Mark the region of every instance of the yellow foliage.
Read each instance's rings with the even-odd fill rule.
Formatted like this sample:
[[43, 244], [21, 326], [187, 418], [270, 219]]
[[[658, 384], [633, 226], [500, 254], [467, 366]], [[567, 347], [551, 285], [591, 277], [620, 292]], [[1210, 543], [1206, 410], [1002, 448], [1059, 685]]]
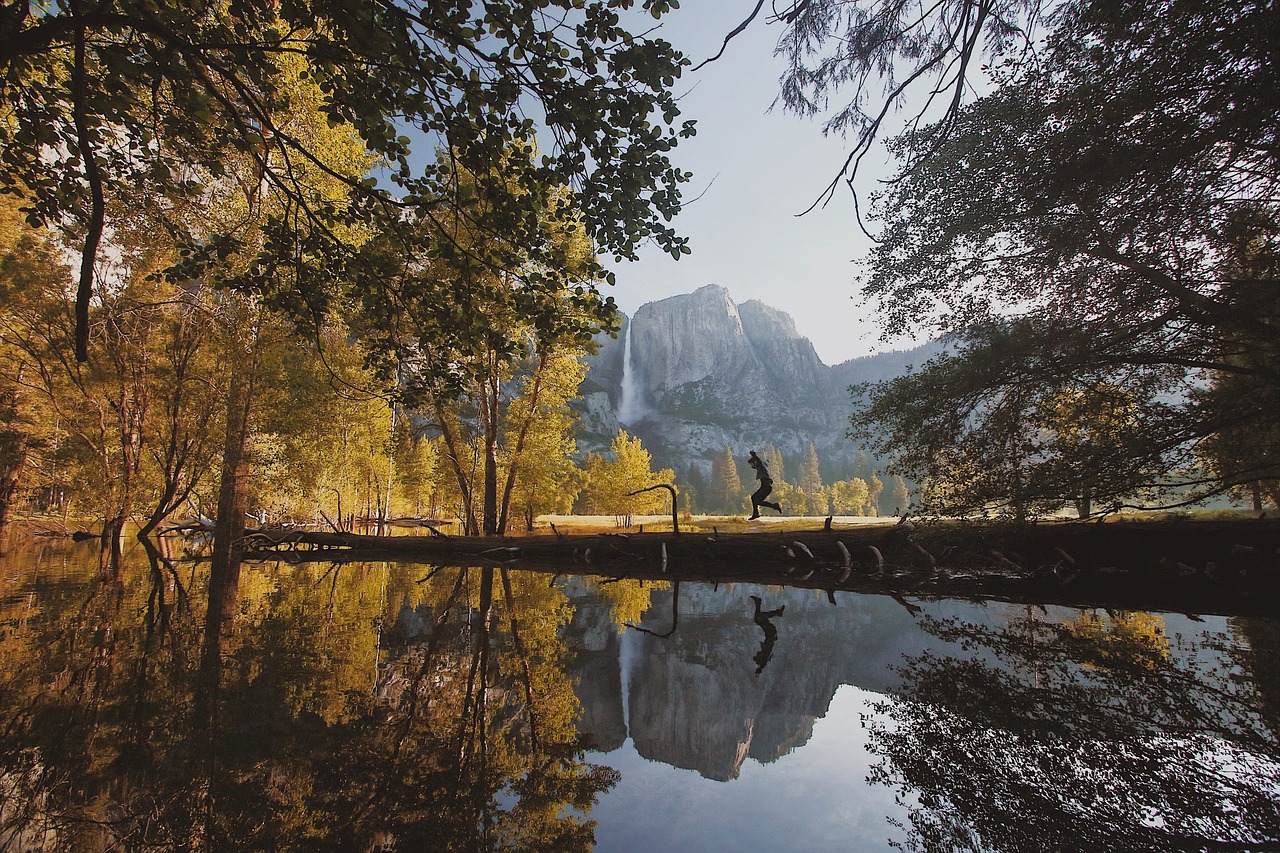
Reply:
[[1114, 669], [1135, 667], [1152, 671], [1162, 668], [1169, 655], [1170, 645], [1161, 617], [1143, 612], [1120, 611], [1105, 618], [1096, 612], [1085, 613], [1067, 623], [1066, 631], [1079, 645], [1073, 656], [1087, 667]]
[[620, 633], [624, 631], [627, 623], [637, 624], [650, 606], [652, 592], [669, 588], [669, 581], [645, 581], [637, 579], [623, 579], [616, 582], [603, 583], [591, 578], [590, 584], [598, 594], [609, 602], [611, 619], [617, 627]]

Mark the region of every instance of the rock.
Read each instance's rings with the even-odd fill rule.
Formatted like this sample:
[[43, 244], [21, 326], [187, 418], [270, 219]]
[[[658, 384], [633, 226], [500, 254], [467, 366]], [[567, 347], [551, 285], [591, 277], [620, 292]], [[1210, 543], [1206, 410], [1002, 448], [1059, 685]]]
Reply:
[[[890, 367], [883, 367], [877, 357], [830, 367], [822, 363], [809, 340], [798, 333], [789, 314], [754, 300], [736, 305], [725, 287], [709, 284], [695, 292], [644, 304], [624, 323], [617, 338], [601, 336], [597, 353], [588, 359], [589, 371], [582, 398], [574, 404], [584, 425], [579, 441], [580, 450], [606, 450], [620, 425], [641, 438], [653, 456], [655, 467], [672, 467], [682, 472], [694, 464], [707, 470], [710, 458], [729, 446], [742, 455], [752, 448], [776, 447], [789, 457], [800, 456], [812, 441], [821, 458], [852, 455], [853, 449], [845, 434], [852, 408], [848, 388], [863, 374], [880, 370], [896, 375], [909, 360], [921, 364], [928, 355], [889, 354]], [[631, 392], [622, 417], [624, 377]], [[630, 361], [626, 360], [627, 335], [630, 339]]]

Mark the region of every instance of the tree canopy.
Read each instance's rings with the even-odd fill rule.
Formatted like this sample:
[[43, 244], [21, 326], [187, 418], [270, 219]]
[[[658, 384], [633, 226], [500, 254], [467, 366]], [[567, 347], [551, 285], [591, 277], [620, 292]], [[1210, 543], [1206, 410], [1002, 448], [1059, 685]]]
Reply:
[[[79, 239], [83, 257], [77, 297], [77, 357], [87, 359], [87, 315], [99, 247], [108, 231], [106, 200], [153, 186], [174, 197], [200, 199], [208, 179], [223, 176], [228, 151], [255, 163], [258, 182], [289, 200], [264, 227], [268, 238], [258, 249], [261, 277], [244, 284], [305, 315], [325, 312], [352, 248], [344, 238], [351, 223], [437, 225], [430, 237], [439, 244], [451, 241], [442, 210], [474, 211], [474, 226], [500, 232], [523, 250], [540, 257], [545, 249], [527, 203], [549, 186], [568, 187], [587, 233], [601, 249], [619, 258], [633, 258], [639, 242], [652, 238], [675, 256], [688, 249], [667, 223], [679, 207], [679, 184], [687, 178], [666, 159], [680, 135], [693, 134], [692, 122], [673, 126], [680, 112], [670, 91], [685, 62], [664, 40], [630, 34], [620, 16], [637, 5], [630, 0], [603, 2], [366, 3], [341, 0], [263, 4], [237, 2], [196, 6], [127, 0], [91, 4], [57, 0], [48, 4], [13, 3], [0, 20], [0, 79], [5, 107], [0, 120], [0, 189], [23, 197], [31, 224], [56, 226]], [[299, 71], [322, 95], [319, 111], [331, 125], [346, 125], [383, 167], [381, 174], [351, 176], [333, 166], [309, 131], [277, 120]], [[238, 247], [234, 231], [189, 234], [176, 206], [168, 224], [187, 253], [186, 276]], [[423, 166], [411, 157], [412, 131], [448, 153], [443, 162]], [[477, 209], [453, 179], [458, 167], [487, 178], [474, 188], [488, 203]], [[278, 274], [301, 260], [322, 266], [330, 275], [300, 276], [281, 288]], [[539, 132], [549, 144], [538, 159], [511, 163], [510, 150], [527, 147]], [[666, 0], [643, 0], [639, 7], [657, 19], [674, 5]], [[318, 179], [344, 183], [347, 197], [339, 200], [319, 190]]]
[[[1273, 8], [1267, 4], [1211, 4], [1158, 0], [1124, 6], [1066, 3], [1051, 17], [1052, 33], [1039, 61], [1006, 69], [995, 92], [938, 124], [903, 135], [894, 145], [907, 164], [879, 199], [875, 212], [885, 226], [862, 279], [890, 334], [923, 329], [951, 336], [952, 350], [906, 378], [878, 386], [856, 417], [859, 427], [884, 427], [880, 449], [895, 454], [899, 470], [913, 479], [932, 480], [934, 504], [961, 511], [999, 500], [1048, 508], [1070, 501], [1087, 509], [1091, 498], [1116, 507], [1144, 487], [1189, 487], [1189, 499], [1280, 476], [1271, 453], [1240, 454], [1277, 436], [1277, 335], [1277, 150], [1280, 109]], [[1226, 453], [1221, 436], [1239, 438]]]

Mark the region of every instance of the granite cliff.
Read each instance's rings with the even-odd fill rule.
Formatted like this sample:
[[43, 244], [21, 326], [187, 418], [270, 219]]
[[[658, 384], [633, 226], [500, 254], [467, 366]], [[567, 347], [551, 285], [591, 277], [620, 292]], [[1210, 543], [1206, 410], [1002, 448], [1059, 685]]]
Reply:
[[747, 448], [773, 446], [788, 456], [799, 457], [812, 441], [820, 456], [849, 455], [854, 449], [845, 434], [851, 407], [848, 385], [902, 372], [907, 363], [922, 363], [929, 354], [916, 351], [859, 359], [832, 367], [822, 363], [809, 340], [798, 333], [789, 314], [755, 300], [736, 305], [726, 288], [710, 284], [694, 292], [646, 304], [624, 323], [617, 338], [601, 337], [599, 352], [589, 360], [589, 374], [577, 407], [584, 427], [578, 443], [583, 450], [606, 449], [620, 426], [641, 437], [658, 465], [684, 471], [691, 465], [704, 465], [727, 445], [744, 454]]

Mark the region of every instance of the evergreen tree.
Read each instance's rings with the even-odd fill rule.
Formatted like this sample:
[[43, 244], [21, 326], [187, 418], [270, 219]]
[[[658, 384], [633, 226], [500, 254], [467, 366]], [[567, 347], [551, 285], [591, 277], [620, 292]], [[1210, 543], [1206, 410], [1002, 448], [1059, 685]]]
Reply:
[[904, 480], [897, 474], [892, 476], [888, 502], [894, 507], [894, 515], [903, 515], [907, 513], [911, 503], [909, 491]]
[[723, 452], [713, 457], [711, 473], [710, 494], [710, 506], [715, 512], [732, 513], [741, 511], [744, 498], [744, 486], [731, 448], [726, 444]]
[[866, 481], [870, 479], [874, 473], [873, 464], [866, 450], [860, 447], [857, 451], [854, 459], [852, 476]]
[[761, 459], [769, 470], [771, 478], [776, 482], [789, 482], [786, 473], [783, 457], [781, 451], [775, 447], [769, 446], [758, 454]]
[[820, 465], [814, 444], [810, 441], [800, 464], [795, 484], [807, 493], [816, 495], [822, 490], [823, 484], [820, 472]]
[[867, 504], [870, 516], [881, 516], [880, 505], [880, 500], [883, 490], [883, 483], [877, 474], [873, 474], [867, 484], [868, 488], [867, 497]]

